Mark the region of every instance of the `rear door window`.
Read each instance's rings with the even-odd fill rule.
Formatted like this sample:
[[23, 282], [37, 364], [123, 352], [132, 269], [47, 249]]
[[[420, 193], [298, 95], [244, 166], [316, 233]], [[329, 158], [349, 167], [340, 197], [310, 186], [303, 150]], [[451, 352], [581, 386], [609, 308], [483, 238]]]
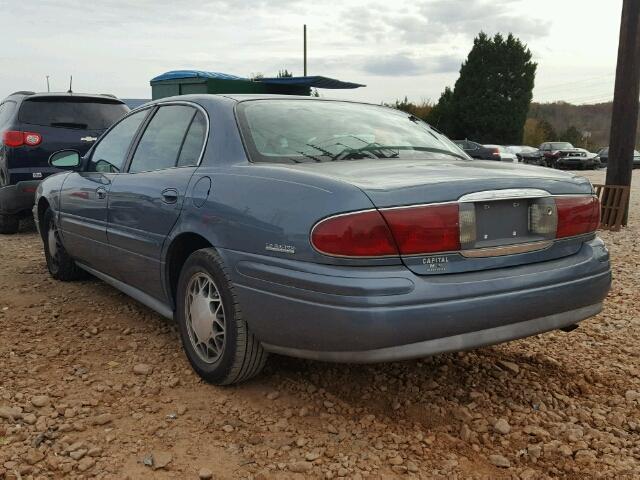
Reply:
[[206, 135], [206, 130], [207, 126], [205, 117], [199, 110], [193, 119], [186, 136], [179, 156], [177, 165], [178, 167], [189, 166], [197, 166]]
[[129, 168], [129, 174], [175, 167], [178, 161], [178, 157], [186, 134], [197, 112], [195, 108], [183, 105], [167, 105], [159, 108], [145, 130], [137, 147]]
[[129, 111], [128, 107], [122, 103], [108, 99], [57, 97], [44, 97], [25, 100], [20, 107], [19, 120], [24, 123], [35, 125], [86, 130], [106, 130]]

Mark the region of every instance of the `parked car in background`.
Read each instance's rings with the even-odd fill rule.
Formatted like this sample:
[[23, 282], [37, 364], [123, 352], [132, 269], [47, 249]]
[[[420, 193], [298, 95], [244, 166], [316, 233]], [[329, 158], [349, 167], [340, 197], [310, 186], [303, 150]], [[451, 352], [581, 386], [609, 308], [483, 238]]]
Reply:
[[[596, 154], [601, 166], [608, 166], [608, 157], [609, 147], [604, 147]], [[633, 168], [640, 168], [640, 152], [634, 150], [633, 164]]]
[[560, 156], [556, 161], [556, 167], [562, 169], [584, 170], [587, 169], [597, 169], [601, 167], [600, 158], [594, 153], [590, 152], [586, 149], [576, 148], [575, 151], [568, 152], [564, 155]]
[[542, 153], [548, 166], [552, 168], [556, 168], [558, 158], [578, 152], [578, 149], [568, 142], [546, 142], [540, 145], [539, 149]]
[[186, 354], [195, 371], [210, 383], [229, 384], [247, 379], [261, 371], [268, 352], [336, 362], [375, 362], [407, 359], [493, 344], [567, 327], [598, 313], [612, 281], [608, 253], [597, 233], [600, 205], [588, 180], [572, 174], [526, 166], [473, 161], [443, 135], [411, 115], [387, 107], [309, 97], [190, 95], [157, 100], [130, 113], [106, 132], [87, 155], [68, 149], [52, 154], [51, 164], [71, 171], [46, 178], [38, 187], [34, 215], [43, 240], [47, 266], [53, 278], [70, 281], [86, 270], [167, 317], [176, 319]]
[[501, 161], [501, 162], [518, 163], [518, 158], [515, 154], [510, 152], [505, 146], [499, 145], [488, 144], [483, 146], [492, 151], [494, 156], [497, 157], [494, 159]]
[[544, 156], [540, 150], [536, 148], [528, 146], [518, 146], [512, 145], [506, 147], [508, 151], [516, 155], [519, 162], [532, 165], [547, 166]]
[[464, 140], [454, 140], [455, 144], [471, 157], [475, 159], [488, 160], [500, 160], [500, 156], [498, 151], [494, 148], [488, 148], [476, 142], [471, 141], [466, 139]]
[[72, 148], [83, 154], [89, 149], [100, 135], [117, 120], [129, 111], [125, 104], [111, 95], [93, 95], [70, 93], [37, 93], [21, 91], [8, 96], [0, 104], [0, 233], [9, 234], [17, 232], [20, 218], [29, 215], [33, 205], [36, 188], [40, 181], [58, 170], [47, 163], [52, 152], [65, 148]]

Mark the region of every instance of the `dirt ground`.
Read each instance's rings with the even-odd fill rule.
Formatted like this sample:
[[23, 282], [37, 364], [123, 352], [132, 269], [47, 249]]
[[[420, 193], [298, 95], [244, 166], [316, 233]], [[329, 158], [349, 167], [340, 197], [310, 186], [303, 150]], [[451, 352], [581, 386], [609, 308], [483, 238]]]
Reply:
[[[89, 478], [117, 479], [350, 478], [354, 479], [427, 478], [640, 478], [640, 191], [640, 170], [635, 176], [631, 226], [618, 234], [602, 233], [611, 251], [615, 278], [604, 312], [570, 333], [552, 332], [525, 340], [464, 353], [441, 355], [417, 361], [367, 366], [336, 365], [271, 356], [263, 375], [238, 387], [217, 388], [201, 382], [191, 370], [183, 354], [175, 328], [153, 312], [96, 279], [66, 284], [52, 280], [46, 271], [41, 243], [32, 227], [26, 226], [19, 235], [0, 237], [0, 479]], [[603, 171], [588, 175], [601, 181]]]

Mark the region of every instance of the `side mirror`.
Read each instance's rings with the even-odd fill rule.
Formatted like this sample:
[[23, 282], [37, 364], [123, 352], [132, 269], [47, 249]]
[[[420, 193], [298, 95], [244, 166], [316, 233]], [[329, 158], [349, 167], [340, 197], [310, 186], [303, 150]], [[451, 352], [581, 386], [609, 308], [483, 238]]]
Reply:
[[70, 170], [74, 170], [78, 168], [81, 164], [81, 160], [80, 153], [75, 150], [61, 150], [52, 154], [49, 159], [49, 164], [53, 167], [61, 169]]

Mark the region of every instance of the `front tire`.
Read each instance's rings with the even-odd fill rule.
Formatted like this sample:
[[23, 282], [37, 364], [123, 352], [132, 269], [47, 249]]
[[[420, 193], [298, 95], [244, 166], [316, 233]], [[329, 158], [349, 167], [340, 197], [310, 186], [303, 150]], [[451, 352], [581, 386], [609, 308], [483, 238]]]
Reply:
[[47, 209], [44, 214], [41, 229], [47, 266], [52, 277], [61, 281], [72, 281], [82, 278], [85, 274], [68, 254], [61, 241], [54, 215], [51, 209]]
[[14, 234], [18, 232], [19, 228], [19, 219], [18, 215], [0, 214], [0, 234]]
[[188, 359], [195, 371], [207, 382], [218, 385], [228, 385], [244, 381], [258, 374], [264, 366], [268, 355], [258, 340], [250, 331], [247, 323], [244, 319], [231, 281], [221, 258], [213, 248], [197, 250], [188, 258], [183, 267], [178, 282], [176, 300], [176, 316], [184, 349]]

